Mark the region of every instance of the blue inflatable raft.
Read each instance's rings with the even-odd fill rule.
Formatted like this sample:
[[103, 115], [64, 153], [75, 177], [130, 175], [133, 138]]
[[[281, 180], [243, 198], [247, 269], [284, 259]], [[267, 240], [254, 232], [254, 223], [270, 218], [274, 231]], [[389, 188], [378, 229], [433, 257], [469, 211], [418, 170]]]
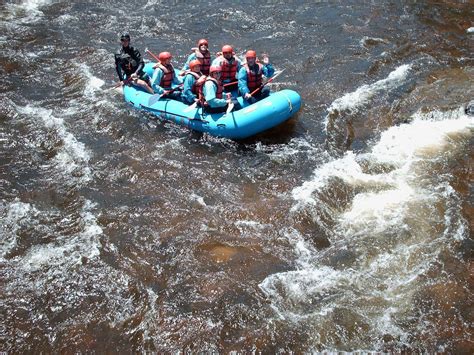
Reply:
[[[137, 108], [154, 114], [161, 119], [171, 121], [197, 131], [206, 132], [214, 136], [235, 139], [242, 139], [247, 138], [279, 125], [298, 112], [301, 105], [301, 99], [299, 93], [287, 89], [276, 92], [271, 92], [269, 97], [249, 106], [241, 97], [237, 98], [243, 109], [227, 114], [223, 113], [211, 114], [204, 113], [200, 107], [193, 108], [179, 101], [163, 98], [158, 99], [159, 95], [153, 95], [131, 86], [125, 86], [123, 90], [125, 101]], [[146, 63], [145, 70], [151, 77], [154, 63]]]

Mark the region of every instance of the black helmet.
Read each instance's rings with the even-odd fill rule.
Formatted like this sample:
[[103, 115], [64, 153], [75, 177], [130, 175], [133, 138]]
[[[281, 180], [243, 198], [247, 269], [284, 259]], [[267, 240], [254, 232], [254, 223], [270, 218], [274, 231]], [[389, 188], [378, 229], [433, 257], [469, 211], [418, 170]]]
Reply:
[[130, 41], [130, 36], [128, 32], [123, 32], [120, 37], [120, 40], [128, 39], [126, 40]]

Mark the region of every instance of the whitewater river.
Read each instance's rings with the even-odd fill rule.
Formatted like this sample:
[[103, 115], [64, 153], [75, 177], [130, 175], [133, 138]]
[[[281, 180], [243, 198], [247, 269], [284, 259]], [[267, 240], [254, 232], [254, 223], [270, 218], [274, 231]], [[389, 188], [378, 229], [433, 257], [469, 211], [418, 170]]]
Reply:
[[[464, 113], [465, 104], [474, 98], [474, 6], [468, 1], [375, 2], [251, 1], [116, 1], [8, 0], [0, 3], [0, 319], [0, 353], [120, 353], [143, 352], [288, 353], [353, 351], [474, 353], [473, 214], [474, 118]], [[229, 42], [239, 55], [251, 48], [268, 54], [276, 69], [286, 69], [271, 89], [291, 89], [300, 92], [304, 106], [291, 120], [273, 130], [244, 141], [217, 139], [136, 111], [125, 104], [120, 94], [110, 89], [116, 82], [113, 55], [120, 45], [119, 32], [128, 30], [137, 49], [173, 52], [175, 64], [180, 67], [199, 38], [208, 38], [213, 53]]]

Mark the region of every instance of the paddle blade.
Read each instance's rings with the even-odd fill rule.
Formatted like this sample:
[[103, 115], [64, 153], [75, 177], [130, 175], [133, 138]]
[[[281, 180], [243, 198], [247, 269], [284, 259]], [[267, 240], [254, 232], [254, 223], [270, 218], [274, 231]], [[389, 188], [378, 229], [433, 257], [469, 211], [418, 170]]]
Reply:
[[221, 117], [224, 117], [232, 111], [234, 107], [234, 103], [232, 101], [228, 106], [226, 111], [224, 115]]
[[274, 75], [266, 82], [269, 83], [271, 82], [284, 72], [286, 68], [285, 68], [281, 70], [274, 73]]
[[163, 96], [159, 94], [155, 94], [150, 97], [148, 102], [148, 106], [151, 106], [155, 104], [155, 103]]
[[192, 103], [194, 104], [188, 106], [188, 107], [183, 110], [183, 112], [187, 112], [191, 111], [197, 107], [197, 102]]
[[233, 102], [229, 104], [227, 110], [226, 109], [226, 114], [230, 113], [233, 109], [234, 108], [234, 104]]

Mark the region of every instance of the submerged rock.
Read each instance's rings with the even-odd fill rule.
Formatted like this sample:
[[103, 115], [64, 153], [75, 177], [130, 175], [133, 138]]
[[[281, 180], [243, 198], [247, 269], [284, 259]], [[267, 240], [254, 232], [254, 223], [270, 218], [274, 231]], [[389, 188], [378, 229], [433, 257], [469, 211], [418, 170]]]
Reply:
[[466, 105], [465, 109], [465, 113], [468, 115], [474, 116], [474, 100], [472, 100]]

